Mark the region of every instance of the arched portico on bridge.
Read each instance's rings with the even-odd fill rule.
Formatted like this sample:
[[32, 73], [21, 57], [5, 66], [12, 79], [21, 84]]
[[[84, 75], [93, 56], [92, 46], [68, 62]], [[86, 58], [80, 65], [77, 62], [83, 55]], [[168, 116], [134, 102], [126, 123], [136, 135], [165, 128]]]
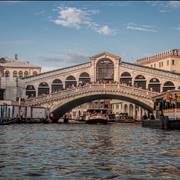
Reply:
[[72, 109], [82, 104], [96, 100], [103, 99], [114, 99], [126, 101], [130, 102], [143, 108], [152, 113], [153, 109], [150, 105], [143, 102], [139, 100], [126, 96], [117, 95], [113, 94], [93, 94], [95, 95], [90, 95], [77, 98], [69, 101], [63, 104], [59, 105], [58, 104], [53, 107], [50, 109], [51, 115], [51, 119], [54, 121], [56, 121], [61, 118], [64, 114], [68, 112]]

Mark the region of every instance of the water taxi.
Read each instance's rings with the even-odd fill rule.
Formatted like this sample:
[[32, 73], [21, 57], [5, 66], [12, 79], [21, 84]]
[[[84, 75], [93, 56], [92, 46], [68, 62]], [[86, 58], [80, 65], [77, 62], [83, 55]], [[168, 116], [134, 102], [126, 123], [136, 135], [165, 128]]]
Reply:
[[157, 96], [156, 96], [153, 98], [154, 102], [154, 113], [155, 119], [153, 120], [149, 119], [145, 121], [143, 121], [143, 126], [147, 126], [152, 127], [164, 129], [180, 129], [180, 90], [173, 90], [165, 92], [164, 92]]
[[88, 109], [86, 114], [85, 121], [87, 124], [107, 124], [109, 120], [108, 111], [108, 109], [104, 109], [105, 108], [101, 109]]

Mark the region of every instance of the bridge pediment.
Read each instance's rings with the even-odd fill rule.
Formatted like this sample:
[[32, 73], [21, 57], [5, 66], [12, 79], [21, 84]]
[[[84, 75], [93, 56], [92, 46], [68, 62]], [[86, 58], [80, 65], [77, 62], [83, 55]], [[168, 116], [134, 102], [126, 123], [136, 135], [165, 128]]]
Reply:
[[118, 62], [116, 61], [120, 62], [121, 60], [120, 56], [115, 55], [109, 52], [103, 52], [101, 53], [100, 53], [90, 57], [90, 60], [93, 61], [97, 62], [99, 60], [105, 58], [112, 60], [114, 62]]

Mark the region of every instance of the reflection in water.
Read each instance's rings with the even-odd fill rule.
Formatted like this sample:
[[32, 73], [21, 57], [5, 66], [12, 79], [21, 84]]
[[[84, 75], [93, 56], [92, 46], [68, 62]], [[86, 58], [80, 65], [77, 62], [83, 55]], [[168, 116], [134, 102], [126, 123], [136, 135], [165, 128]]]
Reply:
[[42, 124], [35, 124], [18, 125], [0, 126], [0, 179], [74, 179], [116, 179], [133, 180], [138, 179], [142, 180], [163, 179], [180, 179], [180, 141], [179, 139], [180, 131], [165, 131], [153, 129], [143, 128], [139, 125], [129, 124], [97, 125], [86, 125], [50, 124], [46, 125]]

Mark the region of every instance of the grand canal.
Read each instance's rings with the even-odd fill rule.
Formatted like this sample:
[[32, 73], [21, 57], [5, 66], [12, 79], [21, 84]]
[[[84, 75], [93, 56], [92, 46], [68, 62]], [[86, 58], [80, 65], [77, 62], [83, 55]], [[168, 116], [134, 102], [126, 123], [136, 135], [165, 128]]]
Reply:
[[104, 125], [68, 124], [30, 124], [32, 125], [27, 124], [23, 125], [16, 125], [0, 126], [0, 179], [24, 179], [98, 179], [111, 179], [134, 180], [175, 179], [180, 180], [180, 131], [166, 131], [153, 129], [143, 128], [139, 125], [135, 124], [120, 124]]

